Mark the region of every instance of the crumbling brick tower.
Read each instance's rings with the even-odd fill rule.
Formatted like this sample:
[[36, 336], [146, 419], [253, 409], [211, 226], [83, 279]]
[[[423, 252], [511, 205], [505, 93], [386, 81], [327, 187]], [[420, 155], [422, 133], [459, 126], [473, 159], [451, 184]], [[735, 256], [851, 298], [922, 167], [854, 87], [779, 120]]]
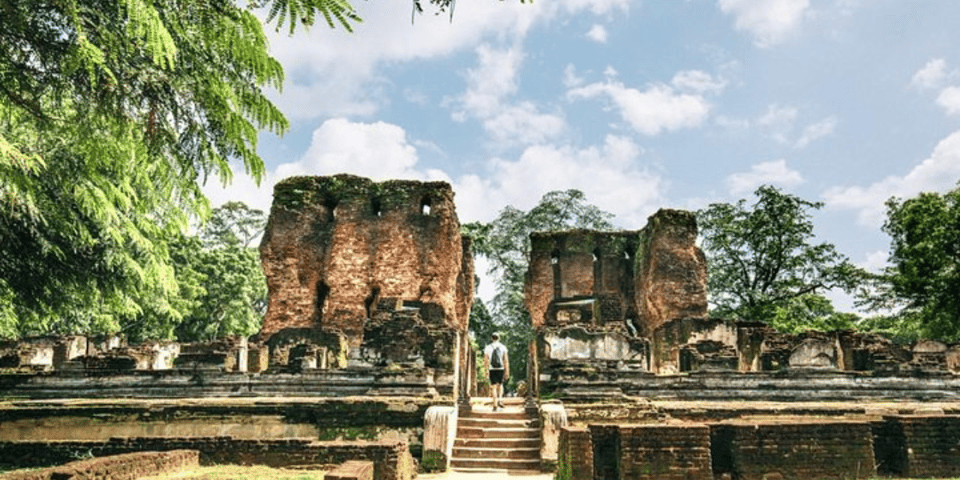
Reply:
[[698, 233], [693, 213], [676, 210], [661, 210], [649, 218], [647, 226], [638, 231], [600, 232], [583, 230], [531, 234], [530, 263], [525, 284], [525, 302], [537, 335], [540, 378], [547, 380], [546, 390], [565, 389], [568, 393], [580, 391], [584, 395], [602, 395], [619, 392], [618, 382], [624, 381], [632, 374], [644, 374], [650, 371], [650, 336], [665, 323], [682, 318], [705, 318], [707, 311], [705, 258], [695, 242]]
[[262, 263], [269, 289], [269, 304], [259, 339], [271, 345], [271, 362], [284, 361], [282, 344], [293, 345], [308, 336], [326, 350], [318, 362], [332, 368], [350, 365], [381, 366], [388, 363], [421, 362], [427, 367], [451, 371], [457, 351], [456, 337], [466, 331], [473, 291], [474, 273], [468, 242], [461, 237], [451, 186], [444, 182], [390, 181], [379, 183], [349, 174], [324, 177], [293, 177], [276, 184], [269, 220], [260, 248]]

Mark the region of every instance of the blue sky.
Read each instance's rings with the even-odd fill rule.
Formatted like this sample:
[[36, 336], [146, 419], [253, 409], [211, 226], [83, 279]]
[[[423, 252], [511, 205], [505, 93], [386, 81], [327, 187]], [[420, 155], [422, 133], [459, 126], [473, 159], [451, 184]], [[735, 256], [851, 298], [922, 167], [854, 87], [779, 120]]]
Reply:
[[[292, 129], [282, 139], [263, 134], [260, 147], [270, 173], [259, 188], [240, 174], [229, 187], [205, 187], [215, 205], [234, 198], [268, 211], [273, 183], [289, 175], [351, 173], [378, 179], [403, 178], [449, 181], [453, 185], [461, 221], [492, 220], [506, 204], [528, 210], [548, 191], [575, 188], [585, 192], [590, 202], [616, 215], [616, 224], [629, 230], [644, 227], [647, 217], [661, 207], [694, 209], [750, 197], [757, 186], [769, 183], [800, 197], [826, 203], [815, 217], [815, 232], [857, 263], [872, 269], [884, 266], [890, 239], [881, 231], [885, 199], [954, 188], [960, 176], [960, 3], [954, 0], [541, 0], [521, 6], [518, 0], [459, 0], [453, 19], [428, 13], [411, 21], [410, 2], [369, 0], [354, 3], [364, 20], [352, 34], [318, 25], [307, 32], [271, 34], [271, 51], [288, 73], [284, 88], [271, 96], [291, 120]], [[838, 308], [849, 309], [849, 301], [836, 295]]]

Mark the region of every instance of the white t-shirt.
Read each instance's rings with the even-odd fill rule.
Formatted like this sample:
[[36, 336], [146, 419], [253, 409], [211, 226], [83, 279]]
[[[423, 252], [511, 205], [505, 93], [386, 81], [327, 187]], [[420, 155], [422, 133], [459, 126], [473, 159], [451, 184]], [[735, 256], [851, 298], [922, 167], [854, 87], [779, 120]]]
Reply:
[[[494, 341], [493, 343], [487, 345], [484, 350], [484, 355], [492, 362], [494, 348], [496, 348], [500, 351], [502, 360], [504, 364], [507, 351], [506, 347], [498, 341]], [[493, 370], [503, 370], [503, 367], [495, 368], [491, 366], [490, 369]]]

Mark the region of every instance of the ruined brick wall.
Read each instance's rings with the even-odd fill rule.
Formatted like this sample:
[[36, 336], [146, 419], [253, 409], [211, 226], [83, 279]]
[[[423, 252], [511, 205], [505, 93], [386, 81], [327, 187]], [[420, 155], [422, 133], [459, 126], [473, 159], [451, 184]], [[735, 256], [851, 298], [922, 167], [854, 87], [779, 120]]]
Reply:
[[733, 424], [719, 424], [712, 427], [712, 448], [715, 456], [714, 467], [716, 474], [728, 473], [741, 480], [762, 480], [778, 474], [781, 479], [809, 480], [831, 478], [874, 478], [877, 473], [874, 458], [873, 434], [870, 423], [864, 422], [825, 421], [798, 423], [779, 423], [773, 422]]
[[648, 223], [643, 232], [643, 241], [638, 252], [636, 281], [637, 303], [641, 324], [646, 332], [652, 332], [667, 321], [680, 318], [701, 318], [707, 315], [707, 273], [705, 256], [696, 245], [697, 227], [695, 213], [679, 210], [661, 209], [648, 219]]
[[7, 480], [90, 479], [131, 480], [160, 475], [198, 466], [199, 452], [191, 450], [176, 450], [163, 452], [138, 452], [84, 460], [74, 461], [58, 467], [0, 474], [0, 479]]
[[308, 328], [343, 332], [353, 348], [361, 344], [365, 322], [385, 300], [394, 299], [393, 304], [402, 307], [404, 301], [439, 305], [445, 326], [466, 330], [469, 299], [466, 294], [473, 280], [472, 263], [463, 259], [464, 246], [453, 201], [453, 191], [446, 182], [390, 181], [380, 183], [347, 174], [328, 177], [293, 177], [277, 184], [268, 224], [260, 248], [263, 268], [267, 278], [270, 302], [261, 332], [261, 339], [286, 328]]
[[590, 431], [587, 427], [563, 427], [560, 432], [558, 444], [558, 459], [557, 472], [555, 478], [559, 480], [593, 480], [593, 450]]
[[531, 235], [530, 261], [525, 284], [525, 301], [535, 328], [546, 325], [553, 326], [587, 325], [602, 328], [623, 329], [624, 318], [636, 317], [633, 287], [633, 260], [640, 237], [637, 231], [605, 232], [575, 230], [566, 232], [536, 233]]
[[884, 447], [877, 452], [878, 462], [882, 461], [880, 468], [882, 473], [914, 478], [947, 477], [960, 477], [960, 416], [911, 415], [885, 417], [883, 424], [878, 431], [878, 446]]
[[87, 441], [57, 442], [0, 442], [0, 467], [17, 468], [63, 464], [73, 459], [76, 455], [88, 453], [100, 457], [143, 451], [199, 450], [200, 465], [234, 464], [239, 465], [265, 465], [277, 468], [308, 465], [334, 465], [350, 460], [366, 460], [374, 462], [374, 478], [378, 480], [410, 480], [415, 477], [414, 462], [405, 441], [337, 441], [327, 442], [304, 439], [248, 440], [225, 437], [210, 437], [206, 438], [115, 438], [105, 442]]
[[620, 480], [658, 480], [663, 479], [712, 480], [710, 429], [704, 425], [645, 425], [641, 426], [620, 426], [619, 436]]

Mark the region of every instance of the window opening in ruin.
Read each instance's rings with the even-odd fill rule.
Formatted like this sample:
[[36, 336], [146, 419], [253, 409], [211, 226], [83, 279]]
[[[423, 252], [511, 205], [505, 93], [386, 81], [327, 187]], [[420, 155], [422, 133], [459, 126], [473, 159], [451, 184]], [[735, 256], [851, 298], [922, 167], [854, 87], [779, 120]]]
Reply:
[[382, 215], [382, 203], [380, 199], [376, 198], [372, 200], [372, 211], [373, 215], [377, 217], [381, 217]]
[[432, 208], [432, 200], [428, 197], [424, 197], [421, 201], [420, 209], [423, 215], [430, 215]]
[[551, 254], [550, 262], [552, 266], [553, 276], [554, 298], [561, 298], [561, 283], [559, 257], [559, 252], [554, 250]]
[[376, 305], [378, 301], [380, 293], [380, 287], [373, 287], [370, 292], [370, 294], [364, 301], [366, 313], [367, 318], [372, 318], [376, 311]]
[[338, 201], [332, 198], [328, 198], [324, 200], [323, 205], [326, 209], [328, 213], [329, 217], [329, 221], [334, 221], [337, 217], [337, 213]]
[[325, 302], [330, 293], [330, 289], [328, 285], [321, 281], [317, 283], [316, 304], [317, 317], [318, 323], [323, 318], [324, 308]]
[[593, 288], [594, 292], [599, 292], [603, 291], [602, 261], [600, 261], [601, 255], [599, 246], [592, 251], [593, 265]]

